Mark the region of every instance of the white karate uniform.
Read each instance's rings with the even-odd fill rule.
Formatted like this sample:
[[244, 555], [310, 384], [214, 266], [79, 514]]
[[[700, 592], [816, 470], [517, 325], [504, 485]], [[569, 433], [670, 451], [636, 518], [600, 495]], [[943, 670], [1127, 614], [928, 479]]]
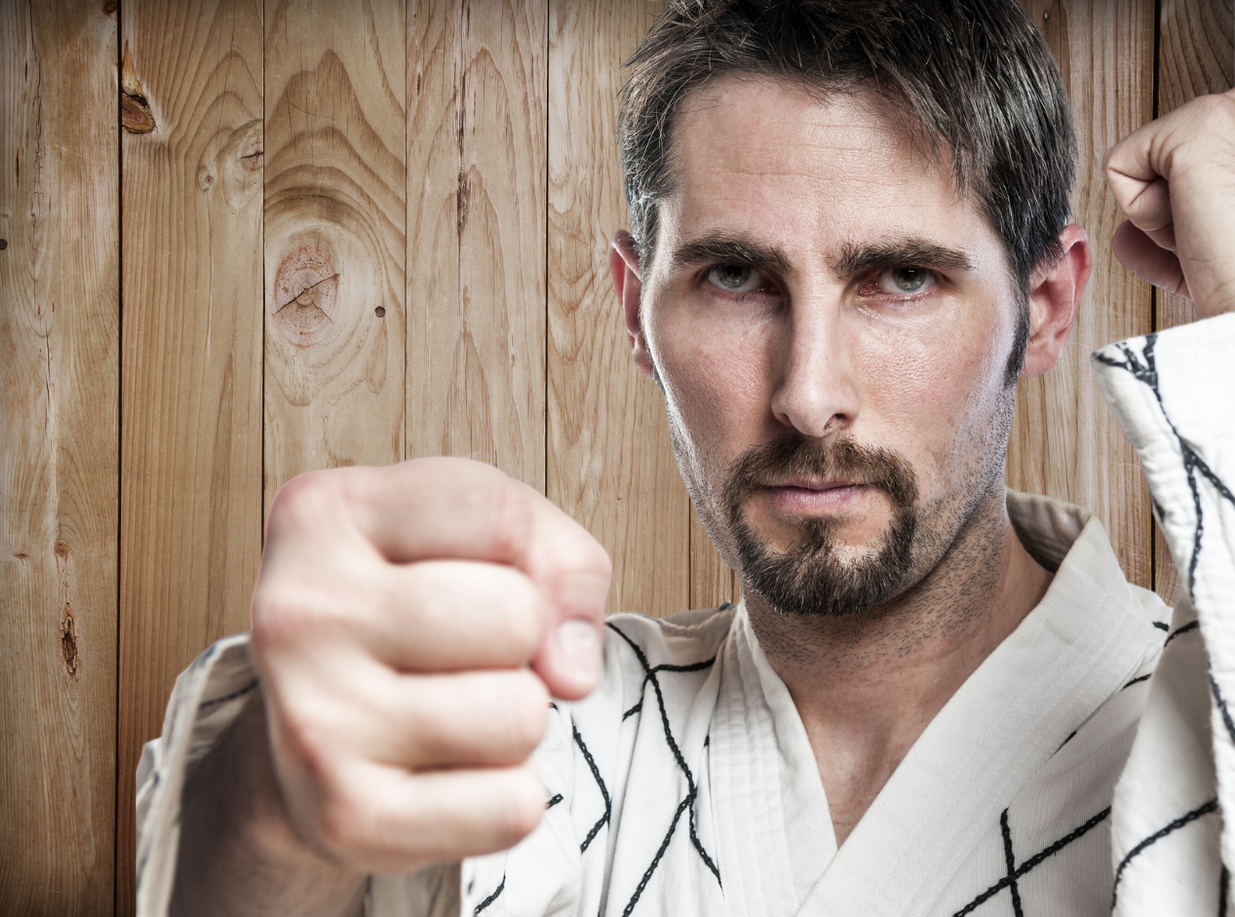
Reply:
[[[961, 687], [922, 734], [839, 851], [813, 752], [786, 687], [767, 663], [740, 605], [655, 619], [623, 614], [609, 618], [604, 681], [586, 701], [557, 704], [537, 758], [549, 796], [546, 817], [534, 833], [510, 851], [402, 877], [373, 876], [366, 908], [371, 915], [722, 915], [1106, 915], [1225, 915], [1228, 863], [1235, 862], [1235, 836], [1222, 828], [1222, 800], [1235, 804], [1235, 726], [1223, 703], [1235, 691], [1235, 314], [1108, 347], [1093, 357], [1099, 384], [1142, 459], [1158, 516], [1185, 584], [1173, 613], [1152, 593], [1127, 584], [1100, 524], [1085, 510], [1045, 498], [1009, 492], [1009, 512], [1025, 546], [1056, 574], [1044, 599]], [[147, 747], [139, 774], [139, 915], [164, 914], [174, 878], [180, 796], [186, 773], [236, 715], [256, 685], [244, 634], [215, 644], [180, 677], [161, 739]]]

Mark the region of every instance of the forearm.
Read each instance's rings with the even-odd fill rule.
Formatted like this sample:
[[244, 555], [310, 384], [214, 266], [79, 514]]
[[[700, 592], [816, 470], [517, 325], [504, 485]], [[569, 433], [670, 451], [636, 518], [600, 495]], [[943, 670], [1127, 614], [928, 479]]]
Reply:
[[324, 860], [301, 842], [287, 823], [271, 763], [262, 695], [255, 691], [245, 710], [189, 778], [184, 790], [177, 871], [170, 912], [175, 917], [244, 917], [248, 915], [294, 914], [306, 917], [339, 917], [362, 914], [366, 877]]

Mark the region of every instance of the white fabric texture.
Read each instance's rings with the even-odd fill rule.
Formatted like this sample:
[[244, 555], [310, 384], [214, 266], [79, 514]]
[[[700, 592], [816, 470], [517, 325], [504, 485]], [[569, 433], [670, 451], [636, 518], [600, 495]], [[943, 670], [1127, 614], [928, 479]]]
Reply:
[[[1152, 593], [1127, 585], [1101, 526], [1084, 510], [1041, 497], [1009, 493], [1009, 511], [1027, 549], [1057, 573], [1042, 602], [978, 668], [925, 731], [839, 851], [814, 756], [787, 690], [761, 653], [742, 607], [685, 613], [662, 621], [622, 614], [609, 620], [604, 682], [586, 701], [557, 705], [537, 757], [549, 797], [542, 826], [511, 851], [405, 877], [373, 877], [366, 909], [375, 917], [424, 913], [474, 915], [957, 915], [1224, 915], [1227, 874], [1235, 839], [1221, 824], [1221, 801], [1235, 793], [1235, 728], [1223, 702], [1235, 689], [1235, 482], [1235, 316], [1226, 316], [1105, 348], [1094, 356], [1099, 384], [1141, 457], [1159, 518], [1185, 583], [1173, 615]], [[161, 739], [147, 746], [139, 773], [139, 915], [165, 914], [175, 870], [180, 795], [186, 774], [242, 707], [256, 683], [243, 634], [212, 646], [177, 682]], [[461, 903], [441, 890], [458, 880]]]

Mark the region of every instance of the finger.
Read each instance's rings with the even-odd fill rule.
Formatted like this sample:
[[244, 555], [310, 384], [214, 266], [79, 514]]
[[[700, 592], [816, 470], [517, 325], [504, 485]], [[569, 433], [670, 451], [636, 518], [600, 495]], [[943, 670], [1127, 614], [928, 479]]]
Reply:
[[358, 709], [364, 712], [339, 728], [339, 735], [352, 737], [344, 743], [351, 753], [360, 753], [365, 759], [418, 771], [443, 767], [482, 767], [519, 764], [530, 756], [544, 737], [549, 710], [549, 694], [540, 678], [526, 669], [427, 676], [391, 676], [370, 682], [376, 688]]
[[[430, 458], [411, 461], [384, 468], [349, 468], [303, 475], [283, 487], [272, 510], [263, 579], [276, 554], [295, 560], [293, 548], [320, 536], [312, 533], [354, 530], [386, 560], [395, 563], [443, 559], [468, 559], [510, 565], [524, 571], [541, 591], [549, 616], [534, 666], [552, 693], [569, 700], [584, 696], [600, 678], [600, 631], [611, 568], [606, 552], [582, 528], [534, 490], [508, 478], [490, 466], [459, 459]], [[584, 622], [562, 627], [566, 621]], [[589, 638], [585, 624], [595, 631]]]
[[412, 775], [398, 769], [375, 765], [359, 765], [349, 771], [342, 783], [325, 798], [307, 827], [332, 859], [363, 868], [366, 872], [403, 873], [436, 862], [450, 862], [507, 849], [532, 832], [544, 814], [547, 795], [532, 765], [504, 768], [452, 770]]
[[470, 561], [430, 561], [422, 563], [385, 567], [375, 572], [381, 582], [373, 585], [380, 597], [366, 615], [365, 643], [371, 655], [395, 669], [423, 672], [517, 667], [528, 663], [537, 652], [549, 621], [549, 607], [543, 593], [526, 574], [510, 566]]
[[280, 535], [285, 528], [297, 533], [316, 532], [326, 535], [358, 533], [389, 562], [399, 563], [442, 558], [472, 559], [521, 566], [532, 539], [532, 490], [512, 480], [493, 467], [464, 459], [424, 458], [381, 468], [355, 467], [306, 473], [291, 480], [278, 491], [271, 514], [272, 535]]
[[1112, 249], [1122, 264], [1138, 276], [1159, 288], [1190, 299], [1189, 290], [1179, 260], [1173, 252], [1156, 243], [1154, 239], [1129, 221], [1120, 225], [1112, 237]]
[[1168, 181], [1156, 170], [1164, 167], [1152, 158], [1154, 124], [1134, 133], [1110, 149], [1105, 157], [1104, 166], [1107, 181], [1118, 206], [1136, 226], [1147, 232], [1155, 232], [1173, 221]]

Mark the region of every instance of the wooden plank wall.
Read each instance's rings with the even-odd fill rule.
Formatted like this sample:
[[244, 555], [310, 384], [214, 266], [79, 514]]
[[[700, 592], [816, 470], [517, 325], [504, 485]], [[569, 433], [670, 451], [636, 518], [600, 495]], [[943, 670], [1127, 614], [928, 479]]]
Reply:
[[[142, 743], [157, 734], [173, 678], [211, 640], [245, 627], [265, 512], [277, 487], [300, 470], [442, 453], [479, 457], [542, 490], [596, 534], [618, 560], [610, 607], [660, 614], [731, 598], [737, 584], [707, 543], [676, 476], [655, 386], [630, 370], [623, 326], [607, 281], [607, 239], [625, 218], [612, 143], [619, 64], [656, 14], [657, 0], [113, 0], [29, 5], [0, 0], [0, 382], [2, 498], [0, 573], [0, 911], [7, 914], [122, 914], [132, 912], [133, 776]], [[1009, 460], [1011, 483], [1093, 506], [1107, 525], [1129, 578], [1173, 597], [1175, 574], [1151, 535], [1148, 502], [1135, 461], [1089, 381], [1085, 353], [1101, 343], [1181, 321], [1185, 306], [1153, 292], [1112, 264], [1107, 240], [1119, 220], [1098, 172], [1104, 147], [1154, 114], [1233, 82], [1233, 0], [1024, 0], [1061, 62], [1078, 117], [1082, 156], [1073, 206], [1097, 246], [1098, 262], [1070, 353], [1052, 374], [1021, 387]]]

